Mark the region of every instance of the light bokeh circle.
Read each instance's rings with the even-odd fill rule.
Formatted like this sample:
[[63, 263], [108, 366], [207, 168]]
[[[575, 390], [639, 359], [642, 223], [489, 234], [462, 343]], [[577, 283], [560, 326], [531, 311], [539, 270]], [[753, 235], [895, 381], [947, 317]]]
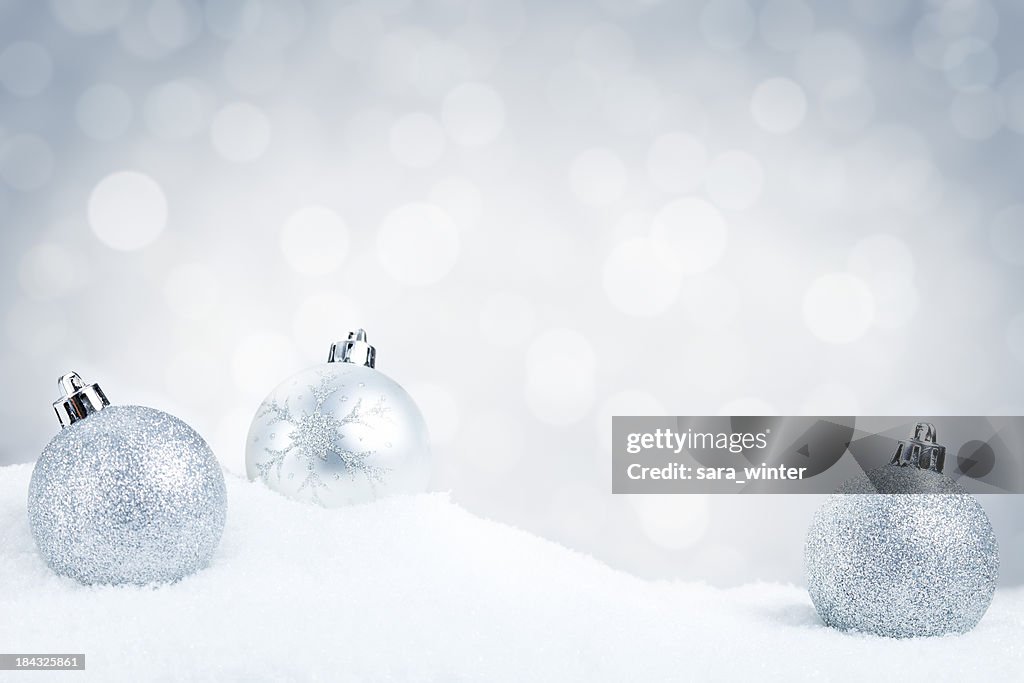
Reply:
[[88, 222], [97, 238], [106, 245], [119, 251], [131, 251], [143, 248], [156, 240], [166, 227], [168, 216], [168, 203], [162, 187], [150, 176], [138, 171], [121, 171], [106, 176], [92, 190], [88, 203]]

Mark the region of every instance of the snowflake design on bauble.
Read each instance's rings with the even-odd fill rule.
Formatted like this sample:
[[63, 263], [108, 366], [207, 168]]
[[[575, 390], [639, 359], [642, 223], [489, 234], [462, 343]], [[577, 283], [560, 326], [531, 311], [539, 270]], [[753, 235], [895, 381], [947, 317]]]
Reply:
[[307, 387], [316, 400], [313, 411], [297, 414], [275, 397], [264, 405], [257, 417], [272, 416], [268, 424], [284, 423], [291, 427], [289, 444], [281, 449], [263, 448], [269, 457], [257, 463], [259, 475], [265, 482], [273, 472], [280, 481], [283, 464], [290, 455], [305, 460], [307, 474], [297, 491], [309, 488], [313, 502], [321, 503], [318, 490], [328, 486], [317, 471], [316, 459], [326, 462], [333, 456], [343, 463], [349, 479], [354, 479], [357, 473], [366, 477], [372, 485], [384, 482], [389, 469], [367, 462], [376, 450], [353, 450], [342, 444], [345, 437], [341, 430], [347, 425], [356, 424], [372, 428], [377, 420], [390, 420], [390, 410], [383, 395], [370, 406], [361, 398], [357, 399], [348, 413], [342, 417], [323, 411], [324, 403], [344, 385], [332, 386], [332, 377], [321, 374], [319, 385]]

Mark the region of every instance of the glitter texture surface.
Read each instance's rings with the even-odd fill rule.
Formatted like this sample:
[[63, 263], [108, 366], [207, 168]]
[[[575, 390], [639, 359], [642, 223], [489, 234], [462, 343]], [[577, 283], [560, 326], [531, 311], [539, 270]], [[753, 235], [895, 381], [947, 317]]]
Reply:
[[816, 513], [808, 530], [805, 552], [805, 567], [808, 589], [817, 612], [826, 624], [844, 630], [856, 630], [892, 637], [930, 636], [971, 631], [985, 613], [995, 592], [999, 563], [998, 546], [991, 524], [980, 504], [949, 477], [915, 468], [887, 466], [846, 481]]
[[369, 501], [396, 493], [413, 493], [425, 491], [430, 477], [430, 452], [426, 425], [417, 406], [401, 386], [376, 369], [339, 361], [298, 373], [277, 387], [260, 406], [248, 435], [246, 457], [247, 474], [290, 498], [330, 507]]
[[110, 406], [62, 430], [47, 445], [34, 469], [29, 488], [28, 509], [30, 527], [42, 557], [54, 571], [87, 584], [140, 584], [175, 581], [207, 565], [218, 545], [226, 520], [226, 488], [221, 468], [206, 442], [188, 425], [167, 413], [141, 406]]

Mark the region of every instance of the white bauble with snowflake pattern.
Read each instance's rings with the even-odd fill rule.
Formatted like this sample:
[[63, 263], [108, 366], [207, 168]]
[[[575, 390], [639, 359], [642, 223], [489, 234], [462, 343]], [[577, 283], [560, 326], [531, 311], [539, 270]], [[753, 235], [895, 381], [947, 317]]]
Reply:
[[430, 455], [428, 435], [423, 416], [405, 389], [375, 368], [375, 349], [367, 344], [365, 332], [360, 330], [332, 347], [328, 364], [307, 369], [282, 382], [262, 403], [249, 431], [246, 453], [247, 475], [252, 480], [260, 480], [269, 487], [293, 499], [331, 507], [371, 501], [389, 495], [423, 492], [430, 478]]

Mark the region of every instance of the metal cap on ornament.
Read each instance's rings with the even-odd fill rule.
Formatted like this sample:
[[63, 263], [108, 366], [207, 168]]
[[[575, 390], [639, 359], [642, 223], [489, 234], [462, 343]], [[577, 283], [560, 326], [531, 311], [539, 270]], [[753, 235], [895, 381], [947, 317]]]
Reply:
[[98, 384], [86, 385], [80, 376], [75, 372], [70, 372], [58, 378], [58, 385], [64, 396], [55, 402], [53, 406], [62, 427], [66, 428], [78, 421], [110, 405], [108, 400]]
[[367, 342], [367, 334], [362, 328], [354, 332], [350, 332], [347, 339], [332, 344], [327, 362], [345, 362], [375, 368], [375, 348]]
[[937, 431], [933, 424], [921, 422], [916, 424], [911, 438], [899, 441], [891, 460], [890, 464], [902, 467], [909, 466], [940, 473], [943, 471], [946, 447], [937, 443]]

